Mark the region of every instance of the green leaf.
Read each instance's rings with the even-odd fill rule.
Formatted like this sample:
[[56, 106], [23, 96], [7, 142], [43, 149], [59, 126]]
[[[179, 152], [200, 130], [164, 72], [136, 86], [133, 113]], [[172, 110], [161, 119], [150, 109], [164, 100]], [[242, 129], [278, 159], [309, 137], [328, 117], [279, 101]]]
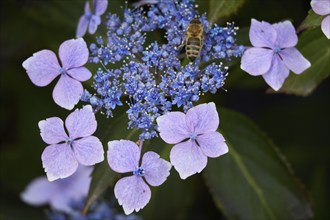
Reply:
[[300, 184], [294, 176], [292, 171], [282, 155], [279, 155], [279, 151], [264, 133], [252, 122], [247, 118], [235, 112], [223, 109], [220, 109], [221, 121], [221, 132], [225, 138], [229, 148], [229, 153], [216, 159], [210, 159], [203, 175], [217, 205], [229, 219], [310, 219], [313, 215], [310, 204]]
[[209, 9], [209, 14], [208, 12], [209, 17], [209, 21], [212, 23], [217, 21], [219, 18], [226, 17], [234, 13], [243, 5], [244, 1], [245, 0], [210, 0]]
[[330, 75], [330, 67], [329, 63], [330, 57], [330, 42], [322, 32], [320, 28], [316, 28], [307, 31], [303, 33], [300, 39], [297, 47], [302, 54], [310, 61], [311, 65], [306, 71], [299, 75], [293, 74], [290, 75], [279, 92], [298, 95], [302, 96], [306, 96], [312, 93], [315, 88], [326, 78]]
[[313, 28], [319, 27], [321, 24], [321, 20], [322, 22], [323, 17], [317, 14], [311, 9], [310, 9], [306, 18], [305, 19], [298, 28], [297, 31], [299, 34], [302, 30], [303, 31]]

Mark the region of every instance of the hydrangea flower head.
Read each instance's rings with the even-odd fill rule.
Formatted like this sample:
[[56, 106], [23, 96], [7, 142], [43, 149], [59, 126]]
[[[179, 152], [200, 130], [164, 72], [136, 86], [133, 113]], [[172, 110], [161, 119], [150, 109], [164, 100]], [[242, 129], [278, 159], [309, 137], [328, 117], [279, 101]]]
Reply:
[[322, 21], [321, 25], [321, 29], [328, 39], [330, 39], [330, 0], [312, 0], [311, 2], [311, 6], [314, 12], [320, 15], [325, 16], [326, 16]]
[[157, 118], [158, 129], [160, 133], [160, 137], [167, 143], [172, 144], [177, 144], [171, 149], [170, 156], [171, 163], [178, 172], [181, 178], [185, 179], [193, 174], [201, 172], [205, 167], [207, 163], [207, 157], [215, 158], [228, 152], [228, 148], [222, 135], [217, 130], [219, 123], [219, 117], [214, 103], [210, 103], [206, 104], [200, 104], [188, 110], [186, 114], [179, 112], [170, 112]]
[[91, 135], [95, 132], [97, 125], [93, 111], [91, 106], [86, 106], [81, 109], [77, 109], [68, 116], [65, 121], [65, 125], [68, 135], [64, 129], [64, 123], [60, 118], [56, 117], [49, 118], [39, 122], [39, 126], [42, 138], [49, 146], [46, 147], [42, 154], [42, 160], [43, 166], [47, 174], [48, 180], [51, 181], [61, 178], [65, 178], [73, 174], [77, 169], [79, 163], [86, 166], [93, 165], [104, 160], [104, 153], [102, 145], [100, 141], [97, 137]]
[[81, 82], [88, 80], [91, 76], [90, 70], [82, 66], [88, 61], [89, 52], [86, 43], [81, 37], [80, 39], [73, 39], [65, 41], [60, 45], [59, 52], [59, 57], [62, 65], [60, 65], [54, 52], [50, 50], [42, 50], [33, 54], [34, 55], [23, 62], [23, 66], [26, 70], [29, 77], [34, 84], [41, 87], [46, 86], [52, 82], [56, 77], [60, 75], [60, 78], [53, 91], [53, 100], [61, 107], [71, 110], [80, 99], [83, 92], [83, 87]]
[[[228, 67], [218, 60], [228, 61], [235, 57], [240, 57], [243, 53], [245, 47], [237, 44], [235, 38], [238, 29], [233, 23], [229, 23], [224, 27], [209, 23], [205, 14], [199, 15], [193, 0], [143, 0], [137, 2], [134, 6], [149, 5], [147, 11], [142, 8], [131, 9], [125, 6], [123, 16], [109, 13], [106, 20], [107, 36], [97, 38], [96, 42], [90, 45], [91, 54], [90, 62], [98, 63], [102, 66], [94, 76], [93, 93], [85, 91], [82, 97], [83, 101], [91, 104], [94, 109], [98, 110], [113, 118], [113, 110], [118, 106], [125, 104], [122, 100], [123, 96], [129, 97], [127, 103], [130, 108], [127, 112], [129, 121], [128, 125], [129, 129], [136, 128], [141, 131], [139, 140], [146, 140], [157, 136], [156, 118], [171, 110], [173, 106], [180, 108], [186, 111], [192, 107], [194, 103], [198, 101], [202, 95], [208, 92], [215, 93], [222, 87], [228, 73]], [[180, 46], [184, 41], [188, 27], [194, 18], [199, 19], [203, 27], [204, 36], [198, 59], [186, 65], [187, 56]], [[154, 41], [150, 43], [146, 40], [148, 33], [160, 30], [165, 31], [163, 42]], [[207, 62], [205, 66], [201, 62]]]
[[128, 215], [134, 211], [138, 211], [144, 207], [149, 201], [151, 197], [151, 191], [147, 183], [152, 186], [158, 186], [164, 183], [170, 173], [169, 172], [171, 168], [171, 164], [160, 157], [157, 153], [149, 151], [143, 155], [141, 165], [139, 165], [140, 157], [140, 149], [136, 143], [126, 140], [122, 140], [118, 141], [110, 141], [108, 144], [108, 150], [107, 155], [109, 166], [115, 171], [119, 173], [125, 173], [130, 172], [134, 175], [121, 178], [116, 184], [114, 188], [114, 192], [119, 204], [123, 206], [124, 212]]
[[242, 56], [241, 65], [241, 69], [247, 72], [251, 75], [256, 76], [262, 75], [266, 82], [270, 86], [276, 91], [280, 89], [289, 74], [290, 70], [297, 74], [301, 73], [305, 70], [310, 67], [310, 63], [295, 47], [298, 41], [298, 38], [294, 27], [291, 22], [287, 21], [276, 23], [272, 25], [264, 21], [260, 22], [252, 18], [249, 36], [251, 43], [254, 47], [247, 49]]
[[93, 0], [93, 4], [94, 14], [90, 8], [89, 2], [87, 1], [85, 5], [84, 14], [80, 18], [78, 23], [76, 36], [77, 38], [82, 37], [84, 36], [87, 30], [87, 28], [90, 34], [94, 34], [96, 31], [98, 26], [101, 22], [101, 20], [100, 16], [105, 13], [106, 10], [108, 5], [108, 0]]
[[33, 180], [26, 188], [21, 195], [21, 199], [26, 203], [30, 205], [37, 206], [41, 206], [49, 204], [50, 208], [56, 210], [61, 211], [66, 213], [70, 213], [73, 211], [71, 205], [72, 201], [76, 201], [82, 199], [87, 196], [88, 191], [91, 180], [90, 175], [92, 171], [92, 167], [79, 166], [79, 167], [76, 173], [69, 177], [64, 179], [60, 179], [52, 182], [49, 182], [45, 176], [39, 177]]

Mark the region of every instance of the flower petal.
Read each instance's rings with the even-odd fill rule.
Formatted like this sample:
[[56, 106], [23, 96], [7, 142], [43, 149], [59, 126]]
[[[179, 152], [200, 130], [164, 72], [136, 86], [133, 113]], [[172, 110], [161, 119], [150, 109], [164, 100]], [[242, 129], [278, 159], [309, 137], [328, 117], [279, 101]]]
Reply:
[[66, 195], [62, 192], [57, 193], [59, 194], [54, 195], [52, 199], [50, 200], [50, 204], [49, 204], [51, 208], [56, 210], [59, 211], [69, 214], [73, 212], [75, 212], [74, 211], [71, 206], [72, 206], [72, 202], [73, 200], [70, 201], [68, 200], [69, 198], [65, 196]]
[[164, 183], [167, 178], [170, 174], [171, 164], [167, 161], [161, 158], [160, 157], [157, 153], [149, 151], [144, 154], [141, 165], [145, 171], [145, 178], [148, 183], [153, 186], [158, 186]]
[[289, 70], [285, 65], [278, 55], [275, 55], [273, 61], [272, 65], [269, 71], [263, 75], [263, 77], [269, 86], [270, 86], [276, 91], [278, 91], [282, 86], [285, 80], [288, 76], [290, 71]]
[[101, 20], [100, 16], [95, 15], [94, 14], [91, 18], [89, 25], [89, 32], [90, 34], [94, 34], [96, 31], [98, 26], [101, 22]]
[[330, 15], [326, 17], [325, 17], [322, 22], [321, 24], [321, 28], [323, 32], [329, 40], [330, 38]]
[[92, 75], [90, 71], [85, 67], [77, 67], [79, 68], [74, 68], [67, 71], [67, 74], [71, 76], [73, 78], [77, 80], [82, 82], [87, 80], [91, 78]]
[[189, 140], [185, 142], [181, 143], [178, 144], [173, 147], [170, 153], [170, 158], [171, 162], [174, 167], [178, 172], [181, 178], [181, 179], [185, 179], [190, 176], [196, 173], [200, 173], [205, 167], [207, 163], [207, 157], [196, 144], [194, 141]]
[[77, 39], [73, 39], [64, 41], [60, 46], [59, 51], [59, 56], [62, 63], [63, 68], [67, 70], [71, 69], [69, 68], [79, 67], [83, 66], [88, 60], [89, 52], [86, 43], [83, 39], [84, 38], [81, 38]]
[[34, 84], [41, 87], [45, 86], [52, 82], [60, 73], [61, 68], [59, 64], [56, 56], [55, 53], [49, 50], [42, 50], [38, 52], [33, 54], [33, 56], [24, 61], [22, 65], [25, 69], [26, 70], [29, 77], [33, 84]]
[[279, 53], [283, 61], [289, 69], [293, 71], [294, 73], [299, 74], [301, 73], [311, 66], [310, 62], [295, 48], [293, 47], [291, 48], [287, 48], [283, 50]]
[[216, 131], [219, 125], [219, 118], [215, 104], [212, 102], [209, 103], [201, 104], [194, 107], [188, 110], [186, 114], [186, 120], [189, 127], [193, 128], [193, 132], [196, 134], [202, 134], [208, 132]]
[[109, 165], [113, 170], [119, 173], [123, 173], [130, 172], [134, 171], [138, 166], [140, 157], [140, 150], [138, 146], [134, 142], [126, 140], [121, 140], [119, 141], [115, 140], [117, 141], [112, 141], [108, 142], [108, 148], [107, 157]]
[[49, 181], [52, 181], [61, 178], [65, 178], [71, 175], [77, 170], [78, 164], [73, 152], [68, 144], [64, 143], [66, 144], [62, 144], [50, 145], [46, 147], [42, 154], [42, 162]]
[[311, 2], [311, 6], [314, 12], [320, 15], [325, 15], [330, 14], [330, 1], [328, 0], [312, 0]]
[[274, 52], [273, 51], [269, 49], [259, 48], [248, 48], [244, 53], [241, 60], [241, 64], [240, 68], [245, 71], [251, 75], [256, 76], [261, 75], [265, 73], [269, 70], [271, 65]]
[[298, 43], [298, 39], [295, 28], [294, 27], [290, 21], [283, 21], [285, 22], [281, 22], [273, 24], [273, 27], [276, 29], [277, 33], [276, 45], [281, 48], [284, 48], [293, 47]]
[[225, 142], [225, 140], [223, 136], [218, 132], [210, 132], [197, 137], [197, 141], [201, 149], [206, 156], [214, 158], [218, 157], [228, 152], [228, 148]]
[[94, 12], [94, 14], [99, 16], [103, 14], [104, 14], [105, 10], [106, 11], [108, 4], [108, 0], [93, 0]]
[[131, 213], [135, 210], [136, 212], [145, 207], [146, 204], [150, 201], [151, 195], [151, 191], [149, 187], [143, 180], [141, 177], [133, 176], [129, 176], [131, 177], [125, 177], [119, 180], [116, 184], [114, 188], [114, 192], [115, 196], [118, 200], [119, 204], [123, 206], [124, 211], [126, 215], [132, 214]]
[[250, 40], [252, 45], [256, 47], [266, 47], [273, 48], [274, 45], [276, 40], [277, 35], [276, 31], [272, 25], [267, 22], [261, 21], [263, 22], [260, 22], [254, 19], [251, 20], [251, 25], [249, 35]]
[[96, 130], [97, 126], [97, 122], [92, 108], [90, 105], [87, 105], [80, 109], [77, 109], [73, 112], [66, 118], [65, 123], [67, 129], [69, 133], [69, 136], [74, 139], [82, 137], [86, 137], [92, 135]]
[[76, 38], [80, 38], [84, 36], [85, 35], [89, 24], [89, 20], [87, 19], [85, 15], [82, 15], [79, 20], [76, 32]]
[[41, 136], [44, 142], [48, 144], [56, 144], [62, 141], [65, 141], [68, 137], [64, 129], [64, 125], [62, 120], [60, 118], [56, 117], [52, 117], [45, 120], [40, 121], [38, 124], [39, 128], [40, 128]]
[[191, 131], [188, 129], [185, 118], [185, 114], [181, 112], [169, 112], [164, 115], [161, 116], [156, 119], [158, 127], [158, 131], [160, 132], [160, 137], [167, 143], [171, 144], [175, 144], [187, 138], [189, 138]]
[[23, 201], [29, 205], [40, 206], [48, 204], [48, 203], [53, 196], [57, 194], [57, 185], [53, 182], [49, 182], [45, 176], [43, 177], [39, 177], [30, 182], [26, 188], [21, 194], [20, 196]]
[[59, 179], [53, 182], [53, 183], [57, 184], [58, 189], [58, 193], [53, 195], [53, 196], [50, 200], [50, 204], [51, 208], [68, 213], [72, 213], [72, 201], [78, 201], [83, 199], [87, 196], [91, 180], [92, 167], [88, 167], [79, 165], [77, 170], [74, 174], [67, 178], [63, 179]]
[[72, 110], [74, 107], [79, 101], [83, 92], [83, 87], [81, 83], [65, 74], [62, 74], [60, 78], [55, 87], [53, 91], [53, 98], [55, 102], [55, 103], [64, 108], [70, 110]]
[[98, 138], [94, 136], [90, 136], [77, 140], [75, 140], [72, 144], [73, 149], [75, 154], [75, 156], [79, 163], [86, 166], [93, 165], [97, 163], [102, 162], [104, 159], [104, 151], [102, 145], [102, 144]]

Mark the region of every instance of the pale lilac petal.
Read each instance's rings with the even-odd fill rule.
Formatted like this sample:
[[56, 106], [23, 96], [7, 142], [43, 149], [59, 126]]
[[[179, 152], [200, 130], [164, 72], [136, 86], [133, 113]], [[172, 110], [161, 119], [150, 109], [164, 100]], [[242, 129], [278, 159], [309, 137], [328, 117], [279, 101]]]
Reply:
[[118, 141], [112, 141], [108, 142], [108, 148], [107, 157], [109, 165], [113, 170], [119, 173], [133, 172], [138, 167], [140, 156], [140, 150], [136, 143], [126, 140], [122, 140]]
[[94, 34], [96, 31], [98, 26], [101, 22], [101, 20], [100, 16], [95, 15], [94, 14], [91, 18], [89, 25], [89, 32], [90, 34]]
[[45, 120], [40, 121], [38, 124], [39, 128], [40, 128], [41, 136], [44, 142], [48, 144], [56, 144], [63, 141], [67, 140], [68, 137], [64, 129], [64, 124], [62, 120], [60, 118], [56, 117], [52, 117]]
[[90, 8], [89, 1], [86, 1], [84, 8], [85, 15], [86, 14], [91, 12]]
[[276, 31], [272, 25], [267, 22], [261, 21], [263, 22], [260, 22], [254, 19], [251, 20], [251, 25], [249, 35], [250, 40], [252, 45], [256, 47], [266, 47], [273, 48], [274, 45], [276, 40], [277, 35]]
[[314, 12], [320, 15], [325, 15], [330, 14], [330, 0], [312, 0], [311, 2], [311, 6]]
[[33, 54], [33, 56], [24, 61], [22, 65], [25, 69], [30, 79], [35, 85], [40, 86], [40, 87], [45, 86], [52, 82], [60, 73], [61, 68], [59, 64], [56, 56], [55, 53], [49, 50], [43, 50]]
[[[93, 170], [93, 166], [87, 166], [79, 165], [77, 171], [71, 176], [66, 179], [62, 179], [56, 180], [61, 183], [62, 188], [66, 188], [69, 192], [68, 193], [71, 198], [78, 198], [82, 196], [87, 196], [91, 180], [91, 175]], [[70, 185], [68, 188], [68, 183], [65, 183], [65, 180], [70, 181]]]
[[53, 195], [50, 200], [50, 204], [51, 208], [61, 211], [69, 213], [72, 211], [72, 201], [79, 201], [87, 196], [91, 180], [90, 176], [93, 169], [90, 167], [79, 165], [77, 170], [74, 174], [67, 178], [63, 179], [59, 179], [53, 182], [58, 186], [58, 193]]
[[62, 74], [53, 91], [53, 98], [55, 102], [55, 103], [64, 108], [70, 110], [72, 110], [74, 107], [79, 101], [83, 92], [83, 87], [81, 83], [65, 74]]
[[181, 179], [185, 179], [190, 176], [196, 173], [200, 173], [205, 167], [207, 163], [207, 156], [203, 154], [203, 153], [200, 148], [196, 145], [195, 141], [190, 140], [185, 142], [181, 143], [178, 144], [173, 147], [170, 153], [170, 158], [171, 162], [174, 167], [178, 172], [181, 178]]
[[181, 112], [170, 112], [157, 118], [158, 131], [160, 132], [160, 137], [167, 143], [171, 144], [175, 144], [187, 138], [189, 138], [189, 136], [192, 131], [187, 126], [185, 118], [185, 114]]
[[77, 67], [79, 68], [74, 68], [67, 71], [67, 74], [71, 76], [73, 78], [81, 82], [85, 81], [91, 78], [92, 75], [90, 71], [85, 67]]
[[39, 177], [35, 179], [30, 183], [29, 183], [25, 190], [22, 192], [20, 196], [23, 201], [29, 205], [40, 206], [48, 204], [48, 203], [52, 197], [58, 193], [57, 189], [57, 185], [53, 182], [49, 182], [46, 177]]
[[143, 157], [141, 166], [144, 170], [145, 171], [145, 175], [144, 177], [149, 184], [153, 186], [158, 186], [164, 183], [167, 178], [170, 174], [171, 164], [167, 161], [161, 158], [160, 157], [157, 153], [149, 151], [145, 153]]
[[89, 23], [89, 21], [85, 15], [82, 15], [79, 20], [76, 33], [76, 38], [80, 38], [83, 37], [86, 33]]
[[73, 141], [72, 145], [73, 151], [74, 149], [75, 156], [79, 163], [86, 166], [93, 165], [97, 163], [102, 162], [104, 159], [104, 151], [102, 145], [102, 144], [98, 138], [94, 136], [90, 136], [77, 140]]
[[46, 147], [42, 154], [42, 162], [49, 181], [52, 181], [61, 178], [65, 178], [71, 175], [77, 170], [78, 164], [73, 152], [68, 144], [64, 143], [66, 144], [62, 144], [50, 145]]
[[142, 178], [137, 176], [131, 176], [129, 177], [125, 177], [119, 180], [116, 184], [114, 188], [114, 192], [115, 196], [117, 199], [119, 204], [122, 205], [125, 213], [127, 215], [131, 214], [134, 210], [137, 212], [141, 209], [145, 207], [148, 202], [150, 201], [151, 195], [151, 191], [148, 185], [144, 182]]
[[96, 130], [97, 126], [97, 122], [95, 118], [95, 115], [91, 106], [87, 105], [80, 109], [77, 109], [73, 112], [66, 118], [65, 123], [67, 129], [69, 133], [69, 136], [74, 139], [82, 137], [86, 137], [92, 135]]
[[293, 71], [294, 73], [299, 74], [301, 73], [311, 66], [310, 62], [295, 48], [293, 46], [292, 48], [288, 48], [281, 51], [280, 54], [281, 57], [283, 61], [289, 69]]
[[212, 101], [211, 103], [203, 104], [198, 105], [188, 110], [186, 114], [186, 120], [188, 125], [194, 129], [193, 131], [196, 135], [199, 134], [203, 134], [203, 133], [216, 131], [219, 125], [219, 118], [215, 104]]
[[106, 11], [108, 4], [108, 0], [93, 0], [94, 12], [94, 14], [99, 16], [103, 14], [104, 14], [105, 10]]
[[248, 48], [244, 53], [241, 60], [241, 69], [245, 71], [251, 75], [256, 76], [261, 75], [267, 72], [270, 68], [274, 52], [270, 49], [258, 48]]
[[274, 57], [272, 65], [269, 71], [263, 75], [263, 77], [269, 86], [270, 86], [276, 91], [278, 91], [282, 86], [285, 80], [288, 76], [290, 71], [289, 70], [282, 61], [278, 55], [274, 56]]
[[326, 17], [325, 17], [322, 22], [321, 24], [321, 28], [323, 32], [329, 40], [330, 38], [330, 15]]
[[202, 151], [206, 156], [214, 158], [224, 154], [228, 152], [228, 148], [224, 138], [219, 132], [211, 132], [198, 136], [197, 138], [197, 142], [200, 147]]
[[62, 63], [63, 68], [67, 70], [71, 68], [84, 66], [83, 65], [88, 61], [89, 53], [86, 43], [83, 39], [84, 38], [81, 38], [77, 39], [73, 39], [64, 41], [60, 46], [59, 51], [59, 56]]
[[68, 214], [73, 212], [74, 211], [71, 206], [73, 200], [69, 201], [70, 198], [66, 197], [62, 192], [57, 193], [59, 194], [52, 196], [54, 197], [50, 200], [50, 204], [49, 204], [52, 208], [53, 209], [63, 212], [68, 213]]
[[294, 47], [298, 42], [298, 38], [294, 27], [290, 21], [286, 21], [282, 22], [273, 24], [273, 26], [276, 30], [277, 31], [277, 35], [276, 46], [283, 48]]

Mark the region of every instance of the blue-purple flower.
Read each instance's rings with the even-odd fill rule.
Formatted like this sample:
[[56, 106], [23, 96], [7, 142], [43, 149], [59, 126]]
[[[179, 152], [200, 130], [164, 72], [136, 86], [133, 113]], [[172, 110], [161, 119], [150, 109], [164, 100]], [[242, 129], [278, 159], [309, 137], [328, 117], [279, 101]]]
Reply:
[[[146, 4], [150, 5], [147, 12], [142, 8], [125, 8], [123, 16], [109, 13], [106, 20], [107, 36], [97, 37], [96, 43], [90, 45], [91, 55], [90, 62], [102, 64], [94, 77], [93, 87], [95, 92], [85, 91], [81, 99], [91, 104], [94, 109], [102, 112], [109, 117], [113, 117], [113, 109], [126, 103], [122, 101], [126, 99], [129, 108], [127, 112], [129, 121], [128, 129], [136, 128], [141, 131], [139, 140], [146, 140], [157, 136], [157, 131], [155, 119], [169, 111], [174, 107], [182, 108], [186, 112], [199, 100], [202, 95], [208, 92], [215, 93], [223, 86], [229, 69], [220, 60], [230, 60], [234, 57], [240, 57], [243, 53], [245, 47], [237, 44], [235, 38], [238, 29], [232, 22], [223, 27], [211, 24], [207, 21], [206, 14], [199, 15], [193, 0], [182, 0], [178, 1], [170, 0], [144, 0], [137, 2], [136, 7]], [[185, 64], [186, 57], [184, 51], [178, 48], [183, 41], [187, 28], [192, 20], [197, 17], [201, 21], [204, 31], [204, 38], [199, 57], [195, 62]], [[146, 35], [158, 29], [165, 31], [164, 37], [165, 43], [154, 41], [149, 44], [146, 40]], [[201, 61], [206, 63], [201, 65]]]
[[328, 39], [330, 39], [330, 0], [312, 0], [311, 2], [311, 6], [314, 12], [325, 17], [322, 21], [321, 25], [321, 29]]
[[268, 85], [276, 91], [281, 88], [286, 78], [289, 76], [290, 70], [297, 74], [301, 73], [311, 66], [310, 62], [295, 48], [298, 42], [298, 38], [294, 27], [290, 21], [286, 21], [278, 23], [272, 25], [264, 21], [260, 22], [252, 18], [250, 32], [250, 39], [251, 43], [254, 47], [247, 49], [244, 53], [241, 62], [241, 69], [247, 72], [251, 75], [256, 76], [262, 75]]
[[171, 149], [170, 156], [171, 163], [178, 172], [181, 178], [184, 179], [196, 173], [200, 173], [207, 165], [207, 157], [215, 158], [228, 152], [228, 148], [223, 137], [217, 130], [219, 123], [219, 117], [214, 103], [210, 103], [206, 104], [200, 104], [188, 110], [186, 114], [179, 112], [170, 112], [157, 118], [158, 129], [160, 133], [160, 137], [168, 144], [177, 144]]
[[52, 182], [49, 182], [45, 176], [39, 177], [33, 180], [26, 188], [21, 195], [21, 199], [26, 203], [30, 205], [36, 206], [40, 206], [49, 205], [51, 209], [67, 213], [71, 213], [73, 211], [70, 203], [84, 199], [87, 195], [88, 191], [91, 180], [90, 175], [92, 171], [92, 167], [79, 166], [79, 167], [76, 173], [69, 177], [64, 179], [60, 179]]
[[119, 173], [131, 173], [134, 175], [121, 178], [116, 184], [114, 188], [114, 192], [119, 204], [123, 206], [124, 212], [128, 215], [134, 211], [138, 211], [144, 207], [149, 201], [151, 197], [151, 191], [147, 183], [152, 186], [158, 186], [164, 183], [170, 173], [169, 172], [171, 168], [171, 164], [160, 157], [157, 153], [149, 151], [143, 155], [141, 165], [139, 165], [141, 150], [137, 144], [131, 141], [125, 140], [118, 141], [110, 141], [108, 144], [108, 150], [107, 155], [109, 166], [115, 171]]
[[87, 166], [93, 165], [104, 160], [104, 153], [102, 144], [98, 138], [91, 135], [96, 131], [97, 123], [91, 106], [89, 105], [81, 109], [77, 109], [68, 116], [65, 121], [65, 125], [68, 135], [65, 130], [63, 121], [57, 117], [53, 117], [39, 122], [39, 126], [42, 138], [49, 146], [46, 147], [42, 154], [42, 162], [49, 181], [52, 181], [61, 178], [65, 178], [73, 174], [77, 169], [79, 164]]
[[101, 20], [100, 16], [104, 14], [107, 8], [108, 4], [108, 0], [93, 0], [93, 7], [94, 13], [90, 8], [90, 6], [88, 1], [86, 2], [84, 10], [84, 13], [80, 18], [78, 23], [76, 36], [77, 38], [82, 37], [84, 36], [87, 30], [87, 28], [90, 34], [94, 34], [96, 31], [98, 26], [101, 22]]
[[61, 62], [61, 66], [59, 63], [55, 53], [50, 50], [42, 50], [33, 54], [34, 55], [23, 62], [23, 66], [26, 70], [29, 77], [34, 84], [41, 87], [46, 86], [52, 82], [56, 77], [60, 75], [60, 77], [53, 91], [53, 98], [56, 104], [64, 108], [71, 110], [80, 99], [83, 92], [83, 87], [81, 82], [88, 80], [92, 75], [88, 69], [82, 66], [88, 61], [89, 52], [86, 43], [81, 37], [80, 39], [73, 39], [65, 41], [60, 45], [59, 52], [59, 57]]
[[310, 63], [295, 47], [298, 41], [298, 38], [294, 27], [291, 22], [287, 21], [276, 23], [272, 25], [264, 21], [260, 22], [252, 18], [250, 31], [249, 35], [251, 43], [254, 47], [247, 49], [242, 56], [241, 65], [241, 69], [247, 72], [251, 75], [256, 76], [262, 75], [266, 82], [270, 86], [276, 91], [280, 89], [291, 70], [298, 75], [310, 67]]

